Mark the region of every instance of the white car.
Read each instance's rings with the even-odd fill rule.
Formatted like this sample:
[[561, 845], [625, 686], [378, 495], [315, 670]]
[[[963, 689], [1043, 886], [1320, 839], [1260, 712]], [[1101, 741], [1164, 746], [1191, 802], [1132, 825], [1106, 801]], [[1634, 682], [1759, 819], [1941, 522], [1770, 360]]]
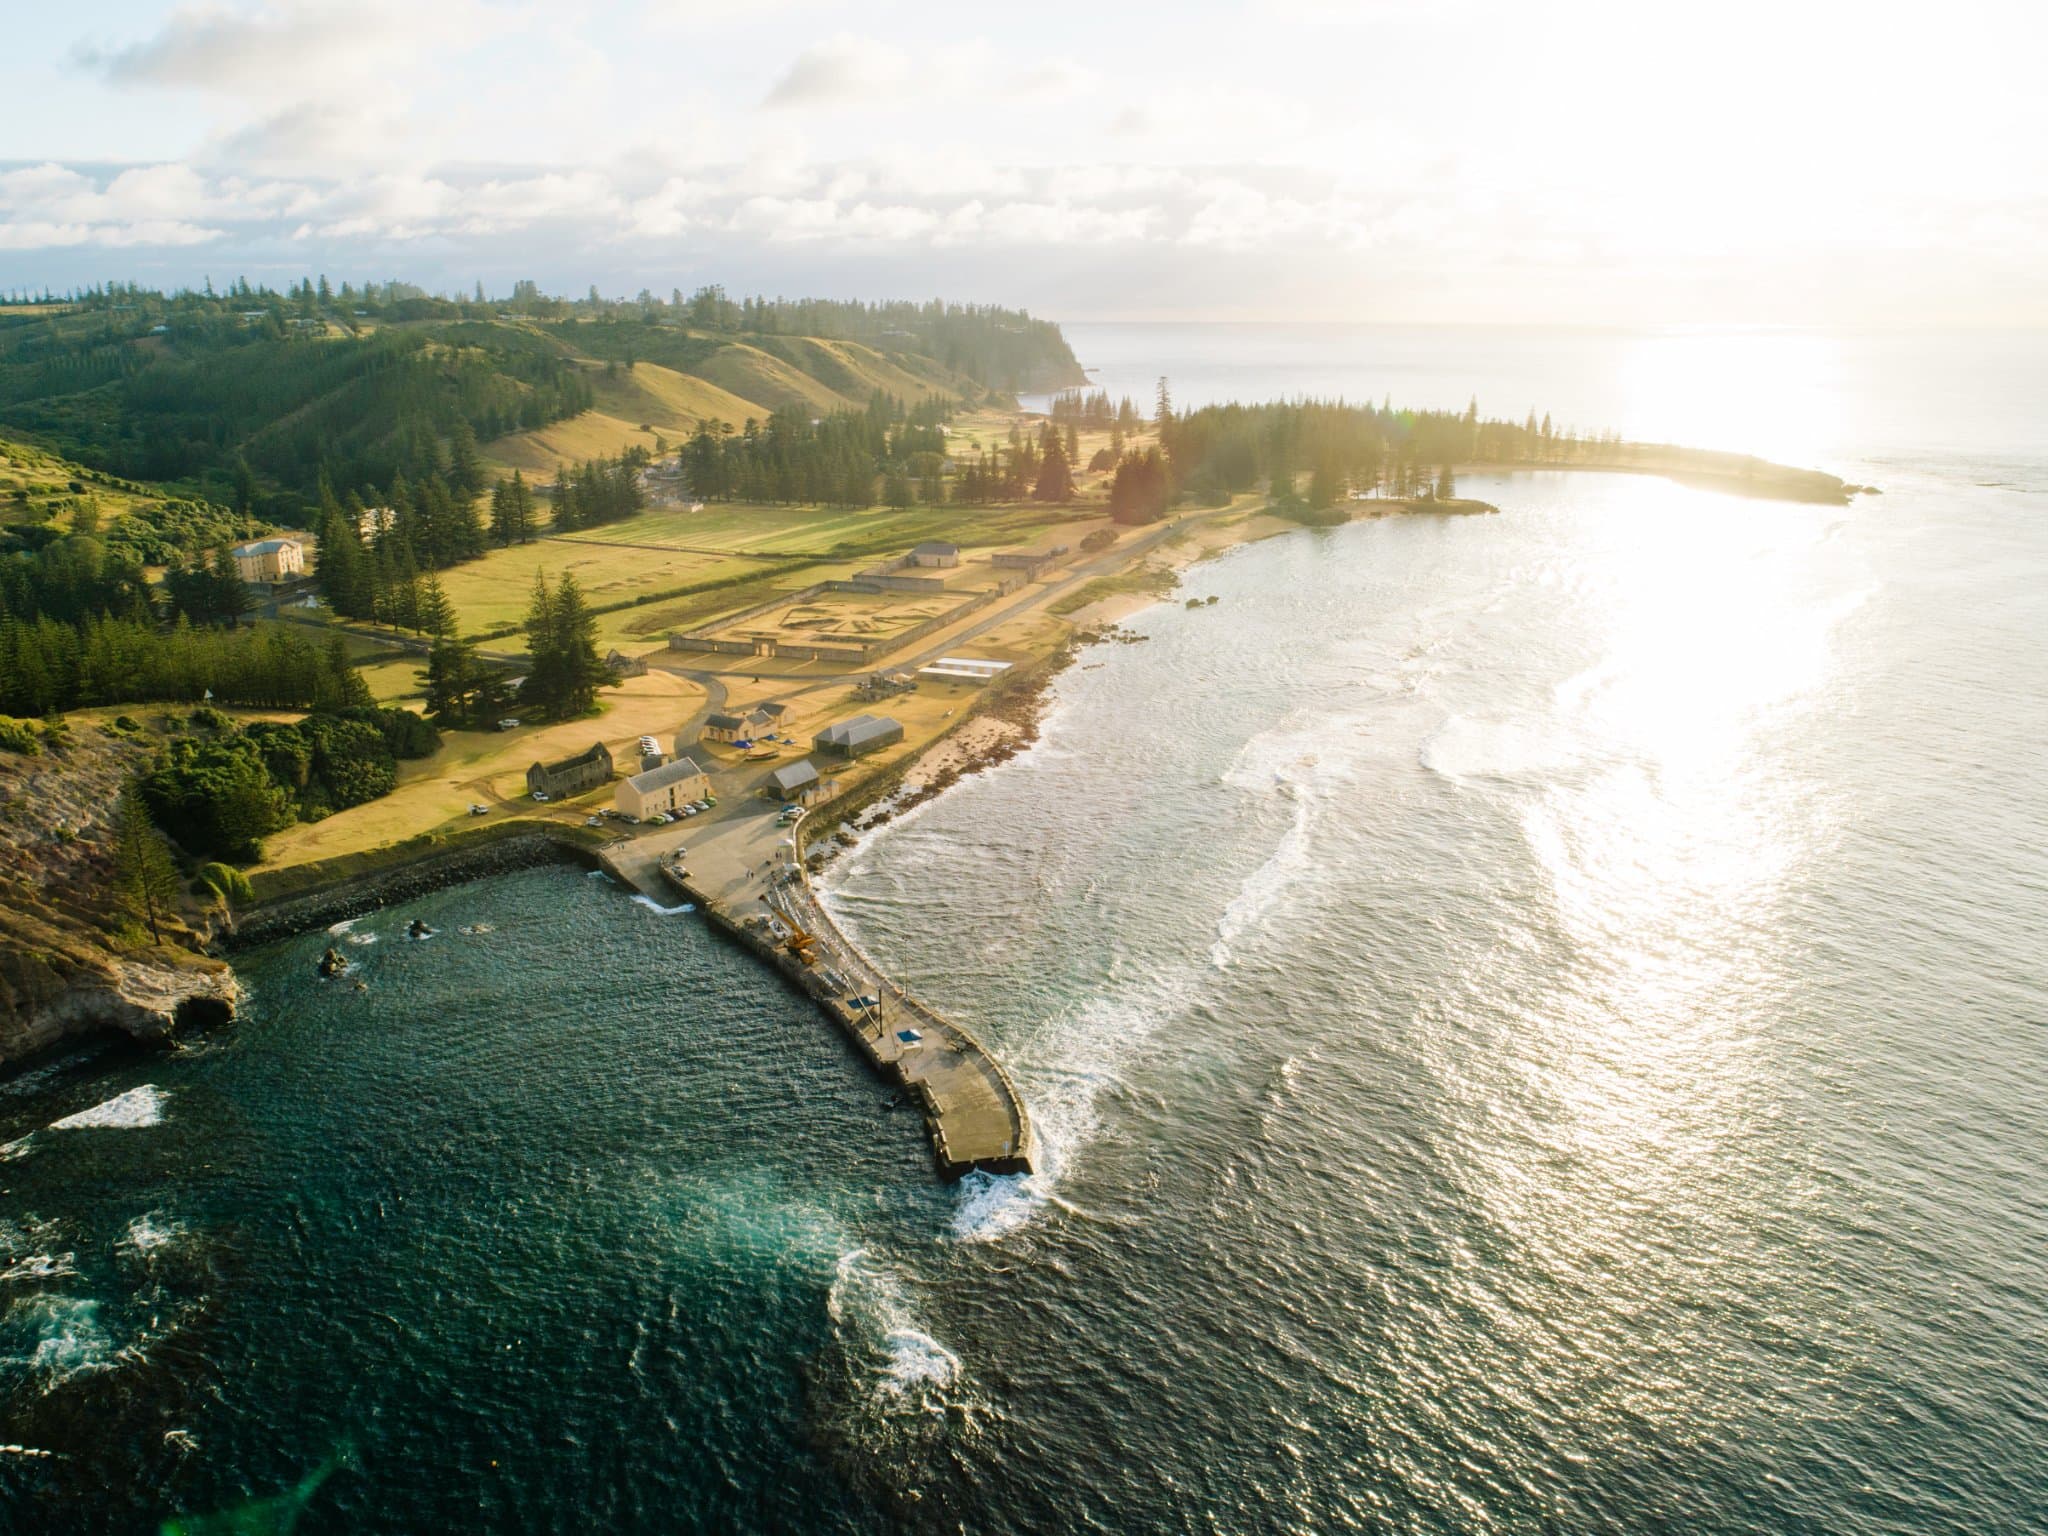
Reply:
[[549, 793], [543, 790], [533, 790], [531, 797], [534, 801], [545, 803], [550, 801], [551, 797]]

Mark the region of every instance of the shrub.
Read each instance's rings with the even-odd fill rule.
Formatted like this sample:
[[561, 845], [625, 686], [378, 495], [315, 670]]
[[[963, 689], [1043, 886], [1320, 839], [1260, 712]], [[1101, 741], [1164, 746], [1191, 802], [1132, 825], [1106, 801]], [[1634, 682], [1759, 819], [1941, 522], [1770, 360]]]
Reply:
[[35, 756], [41, 753], [41, 730], [37, 723], [0, 715], [0, 751], [7, 751], [26, 756]]

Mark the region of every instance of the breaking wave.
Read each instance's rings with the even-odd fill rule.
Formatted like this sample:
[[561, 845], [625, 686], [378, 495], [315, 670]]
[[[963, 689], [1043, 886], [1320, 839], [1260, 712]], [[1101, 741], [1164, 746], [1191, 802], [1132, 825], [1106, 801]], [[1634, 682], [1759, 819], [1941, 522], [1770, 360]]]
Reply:
[[912, 1312], [899, 1279], [875, 1259], [866, 1248], [855, 1248], [839, 1256], [827, 1299], [828, 1317], [872, 1360], [870, 1403], [887, 1412], [942, 1412], [961, 1405], [954, 1394], [962, 1379], [960, 1359], [921, 1326]]
[[99, 1301], [42, 1292], [15, 1302], [0, 1319], [0, 1363], [31, 1376], [43, 1390], [85, 1372], [109, 1369], [118, 1363], [121, 1352], [99, 1317]]
[[59, 1130], [98, 1128], [136, 1128], [156, 1125], [161, 1122], [168, 1094], [153, 1085], [142, 1085], [85, 1110], [52, 1122], [46, 1129]]
[[143, 1254], [147, 1254], [163, 1248], [186, 1234], [187, 1229], [183, 1223], [170, 1219], [159, 1212], [152, 1211], [135, 1218], [128, 1226], [121, 1241], [123, 1245]]

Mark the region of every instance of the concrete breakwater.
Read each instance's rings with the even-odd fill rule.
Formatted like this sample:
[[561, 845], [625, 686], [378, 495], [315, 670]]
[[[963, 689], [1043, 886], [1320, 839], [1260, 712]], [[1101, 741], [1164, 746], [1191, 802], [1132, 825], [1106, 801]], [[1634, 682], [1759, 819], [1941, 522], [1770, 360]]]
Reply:
[[619, 880], [655, 900], [679, 890], [722, 933], [767, 963], [817, 1004], [880, 1077], [903, 1088], [921, 1109], [940, 1177], [951, 1181], [971, 1172], [1022, 1174], [1032, 1172], [1033, 1143], [1028, 1111], [1006, 1072], [973, 1035], [889, 981], [842, 933], [815, 900], [799, 864], [770, 859], [768, 874], [718, 885], [716, 877], [693, 873], [641, 842], [607, 849], [599, 863]]

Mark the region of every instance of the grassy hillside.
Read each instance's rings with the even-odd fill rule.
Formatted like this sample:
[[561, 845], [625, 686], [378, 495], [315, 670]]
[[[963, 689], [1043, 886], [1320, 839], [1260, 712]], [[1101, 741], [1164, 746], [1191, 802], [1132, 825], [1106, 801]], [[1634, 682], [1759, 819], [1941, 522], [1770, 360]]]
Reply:
[[133, 288], [95, 290], [69, 303], [0, 310], [0, 430], [102, 475], [159, 483], [176, 495], [233, 504], [246, 464], [258, 516], [277, 524], [305, 523], [323, 475], [338, 493], [359, 492], [373, 505], [399, 475], [416, 484], [449, 468], [473, 436], [488, 463], [546, 474], [557, 462], [609, 454], [659, 433], [679, 441], [707, 417], [737, 425], [792, 406], [821, 416], [866, 405], [876, 396], [984, 405], [1024, 376], [1080, 374], [1056, 328], [1015, 312], [947, 306], [767, 305], [576, 302], [528, 296], [501, 303], [433, 299], [396, 285], [357, 293], [303, 284], [284, 294], [239, 286], [232, 294], [159, 294]]
[[0, 436], [0, 551], [28, 547], [71, 533], [89, 530], [115, 551], [140, 564], [155, 565], [214, 546], [234, 535], [232, 514], [223, 507], [165, 494], [161, 489], [95, 470], [29, 444]]

